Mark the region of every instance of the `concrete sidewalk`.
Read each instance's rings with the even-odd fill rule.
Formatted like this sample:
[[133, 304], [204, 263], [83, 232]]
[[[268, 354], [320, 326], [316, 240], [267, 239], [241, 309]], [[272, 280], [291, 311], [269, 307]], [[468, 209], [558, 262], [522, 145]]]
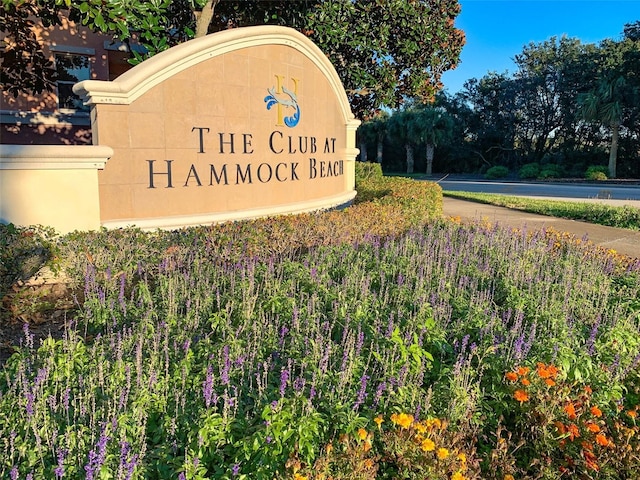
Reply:
[[[557, 231], [568, 232], [579, 238], [585, 238], [594, 243], [608, 249], [612, 249], [619, 253], [633, 257], [640, 258], [640, 232], [618, 228], [608, 227], [577, 221], [529, 213], [513, 209], [501, 207], [448, 197], [444, 196], [443, 212], [445, 216], [459, 217], [464, 221], [473, 221], [486, 220], [493, 223], [515, 227], [521, 227], [525, 226], [530, 229], [538, 229], [546, 227], [550, 227]], [[622, 201], [610, 200], [608, 201], [597, 201], [593, 203], [609, 203], [617, 205], [627, 204], [640, 209], [640, 201]], [[549, 199], [553, 200], [568, 200], [566, 199]]]

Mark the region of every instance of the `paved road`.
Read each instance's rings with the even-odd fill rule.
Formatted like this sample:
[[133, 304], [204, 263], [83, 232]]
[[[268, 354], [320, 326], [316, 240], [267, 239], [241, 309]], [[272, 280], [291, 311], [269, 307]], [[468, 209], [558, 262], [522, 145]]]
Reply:
[[537, 183], [482, 181], [455, 181], [445, 179], [438, 182], [445, 191], [463, 191], [524, 196], [556, 197], [582, 199], [597, 199], [640, 200], [640, 185], [635, 184], [631, 185], [610, 184], [602, 185], [586, 183], [575, 184], [567, 183]]

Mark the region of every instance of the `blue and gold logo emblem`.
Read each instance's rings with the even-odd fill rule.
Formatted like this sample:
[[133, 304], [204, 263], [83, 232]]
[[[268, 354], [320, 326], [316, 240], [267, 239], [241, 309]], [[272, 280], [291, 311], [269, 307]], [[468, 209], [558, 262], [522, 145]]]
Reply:
[[300, 119], [300, 109], [297, 98], [298, 92], [298, 87], [299, 79], [291, 77], [293, 90], [283, 85], [284, 81], [284, 76], [280, 75], [276, 75], [276, 86], [267, 89], [269, 94], [264, 98], [268, 111], [275, 105], [277, 108], [277, 126], [285, 126], [292, 128], [298, 124]]

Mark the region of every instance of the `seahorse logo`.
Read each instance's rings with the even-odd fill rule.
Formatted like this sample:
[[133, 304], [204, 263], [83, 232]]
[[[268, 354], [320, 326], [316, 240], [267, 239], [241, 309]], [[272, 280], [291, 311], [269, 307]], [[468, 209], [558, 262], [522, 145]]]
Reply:
[[[292, 128], [296, 126], [299, 122], [301, 113], [297, 98], [299, 79], [291, 77], [293, 85], [293, 91], [283, 85], [284, 81], [284, 76], [280, 75], [275, 75], [277, 81], [276, 86], [267, 89], [269, 94], [263, 99], [269, 111], [275, 104], [277, 107], [277, 126], [286, 126]], [[289, 116], [285, 116], [285, 110], [294, 109], [293, 113]], [[282, 98], [283, 93], [286, 97]]]

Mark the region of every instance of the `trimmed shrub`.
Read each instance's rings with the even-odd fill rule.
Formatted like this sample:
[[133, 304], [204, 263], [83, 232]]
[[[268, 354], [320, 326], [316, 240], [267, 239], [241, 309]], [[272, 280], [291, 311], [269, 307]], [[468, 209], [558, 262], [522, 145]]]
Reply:
[[608, 179], [609, 171], [608, 166], [596, 165], [588, 167], [585, 174], [585, 178], [589, 180], [595, 180], [600, 181]]
[[539, 179], [556, 178], [560, 178], [564, 176], [564, 170], [562, 166], [555, 164], [548, 164], [544, 165], [537, 178]]
[[509, 173], [509, 171], [507, 167], [501, 166], [493, 166], [487, 170], [485, 174], [485, 178], [490, 179], [494, 179], [505, 178]]
[[383, 176], [381, 165], [377, 163], [361, 162], [355, 162], [355, 173], [356, 185], [360, 181], [368, 179], [377, 178], [382, 178]]
[[519, 178], [524, 179], [532, 179], [537, 178], [540, 173], [540, 165], [537, 163], [530, 163], [523, 165], [520, 169], [518, 174]]

